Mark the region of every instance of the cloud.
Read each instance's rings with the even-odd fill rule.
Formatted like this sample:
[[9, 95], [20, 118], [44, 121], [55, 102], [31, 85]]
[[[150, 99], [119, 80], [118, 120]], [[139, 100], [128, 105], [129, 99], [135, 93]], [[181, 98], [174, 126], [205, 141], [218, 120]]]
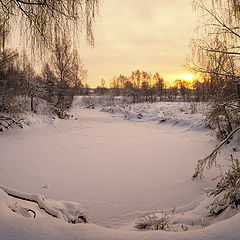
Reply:
[[193, 36], [193, 31], [196, 25], [196, 19], [191, 8], [190, 0], [173, 0], [169, 1], [163, 0], [135, 0], [127, 1], [105, 0], [101, 10], [101, 19], [96, 25], [95, 37], [96, 39], [96, 47], [92, 51], [85, 47], [81, 49], [83, 59], [84, 59], [89, 70], [89, 82], [92, 87], [97, 85], [102, 77], [108, 80], [115, 75], [122, 73], [127, 75], [133, 70], [137, 68], [143, 69], [154, 72], [158, 71], [161, 75], [178, 74], [188, 52], [188, 45], [190, 40]]

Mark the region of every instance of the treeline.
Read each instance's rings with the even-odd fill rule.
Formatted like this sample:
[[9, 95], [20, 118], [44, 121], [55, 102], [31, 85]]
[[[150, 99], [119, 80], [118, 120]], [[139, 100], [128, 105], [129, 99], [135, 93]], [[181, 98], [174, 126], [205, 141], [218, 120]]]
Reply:
[[18, 113], [28, 109], [36, 113], [39, 98], [47, 104], [51, 112], [57, 114], [60, 118], [64, 118], [66, 115], [66, 110], [69, 109], [72, 103], [74, 95], [82, 94], [85, 90], [83, 83], [87, 76], [87, 72], [76, 50], [72, 49], [69, 41], [65, 39], [62, 39], [57, 41], [47, 62], [44, 63], [40, 73], [36, 73], [26, 54], [20, 54], [14, 51], [5, 49], [0, 52], [0, 113]]
[[115, 96], [119, 96], [120, 95], [130, 97], [132, 98], [133, 103], [145, 101], [149, 101], [152, 102], [156, 101], [157, 97], [161, 100], [166, 99], [166, 84], [163, 78], [157, 72], [153, 75], [150, 73], [145, 71], [135, 70], [137, 71], [132, 71], [131, 76], [126, 76], [121, 74], [113, 78], [110, 84], [110, 88], [106, 88], [104, 79], [101, 80], [101, 85], [96, 88], [96, 94], [101, 95], [109, 93]]
[[239, 99], [240, 97], [240, 87], [238, 79], [229, 76], [221, 76], [217, 74], [205, 74], [196, 78], [191, 82], [181, 79], [176, 79], [170, 87], [157, 71], [155, 74], [144, 71], [137, 70], [132, 72], [130, 76], [120, 75], [113, 78], [110, 84], [110, 88], [107, 88], [104, 79], [101, 79], [101, 84], [96, 89], [95, 93], [98, 95], [110, 94], [114, 96], [124, 96], [132, 98], [132, 103], [147, 101], [147, 102], [164, 101], [194, 101], [199, 102], [214, 101], [221, 96], [222, 99], [234, 96]]

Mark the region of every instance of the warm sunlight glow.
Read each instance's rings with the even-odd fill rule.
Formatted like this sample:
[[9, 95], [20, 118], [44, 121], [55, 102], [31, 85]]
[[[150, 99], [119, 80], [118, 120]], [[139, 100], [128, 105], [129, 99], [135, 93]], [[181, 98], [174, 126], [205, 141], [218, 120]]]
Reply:
[[185, 80], [189, 82], [192, 82], [193, 78], [193, 75], [186, 73], [187, 74], [183, 74], [179, 76], [179, 78]]

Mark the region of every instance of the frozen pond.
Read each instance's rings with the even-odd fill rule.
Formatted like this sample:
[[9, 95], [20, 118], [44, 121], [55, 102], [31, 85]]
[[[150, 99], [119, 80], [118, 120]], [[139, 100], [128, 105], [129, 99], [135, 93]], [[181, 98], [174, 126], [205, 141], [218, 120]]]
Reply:
[[169, 208], [185, 204], [194, 200], [201, 192], [199, 183], [191, 181], [191, 175], [198, 159], [203, 157], [213, 147], [209, 142], [210, 137], [205, 132], [197, 131], [187, 131], [166, 125], [161, 125], [150, 123], [133, 122], [113, 117], [109, 114], [91, 110], [77, 108], [73, 110], [74, 118], [70, 120], [58, 120], [52, 125], [42, 125], [21, 130], [10, 130], [0, 135], [0, 183], [20, 191], [43, 194], [48, 198], [59, 200], [67, 200], [79, 202], [86, 207], [92, 221], [107, 226], [111, 219], [133, 212]]

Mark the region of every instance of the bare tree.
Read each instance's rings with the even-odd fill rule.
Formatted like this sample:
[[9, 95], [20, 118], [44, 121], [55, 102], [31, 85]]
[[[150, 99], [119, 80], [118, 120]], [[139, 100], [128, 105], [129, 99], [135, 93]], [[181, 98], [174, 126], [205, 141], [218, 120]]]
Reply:
[[159, 100], [161, 101], [163, 97], [164, 89], [165, 85], [164, 80], [159, 74], [158, 71], [154, 76], [153, 78], [155, 91], [158, 95], [159, 96]]
[[55, 90], [56, 86], [57, 80], [55, 76], [48, 63], [46, 63], [43, 67], [42, 71], [43, 85], [44, 92], [42, 98], [46, 100], [51, 106], [53, 106], [55, 101], [56, 89]]
[[72, 65], [72, 69], [71, 84], [74, 89], [74, 95], [78, 95], [82, 93], [84, 86], [84, 82], [87, 78], [88, 71], [86, 70], [84, 65], [82, 61], [82, 59], [80, 59], [78, 52], [74, 49], [72, 53], [73, 54]]
[[106, 81], [102, 78], [99, 86], [97, 86], [96, 90], [96, 94], [101, 95], [103, 95], [107, 93], [108, 91], [107, 87], [106, 86]]
[[17, 96], [21, 94], [23, 89], [22, 79], [20, 79], [19, 70], [16, 66], [16, 60], [18, 59], [18, 55], [16, 52], [10, 51], [5, 51], [1, 53], [0, 54], [0, 112], [10, 112], [17, 111], [18, 107], [19, 107], [17, 102], [16, 100]]
[[[204, 21], [199, 30], [201, 37], [193, 42], [193, 56], [197, 60], [191, 67], [204, 75], [204, 83], [208, 93], [211, 108], [207, 119], [210, 126], [216, 129], [218, 138], [222, 140], [218, 146], [206, 157], [198, 161], [193, 178], [204, 176], [202, 171], [213, 166], [216, 162], [217, 155], [223, 145], [230, 142], [234, 134], [239, 134], [240, 128], [240, 118], [239, 114], [240, 110], [240, 37], [240, 0], [214, 0], [210, 1], [194, 0], [193, 2], [196, 9], [200, 9], [204, 16]], [[218, 201], [210, 206], [210, 213], [213, 217], [219, 215], [229, 207], [238, 207], [239, 203], [239, 184], [240, 180], [239, 169], [239, 160], [232, 157], [232, 164], [229, 169], [225, 174], [221, 174], [221, 179], [210, 193], [210, 196], [218, 197]]]
[[240, 1], [230, 0], [223, 1], [219, 0], [208, 1], [198, 0], [193, 0], [194, 6], [204, 14], [202, 26], [199, 27], [200, 37], [193, 42], [193, 57], [196, 61], [192, 64], [192, 68], [204, 75], [205, 82], [205, 86], [207, 89], [208, 98], [211, 102], [211, 111], [209, 117], [209, 123], [217, 130], [219, 138], [223, 139], [240, 124], [240, 117], [235, 113], [240, 111], [240, 46]]
[[25, 87], [24, 95], [26, 95], [30, 100], [30, 111], [35, 112], [36, 112], [34, 101], [35, 97], [37, 97], [37, 95], [40, 95], [40, 90], [38, 82], [36, 76], [36, 74], [32, 65], [28, 59], [28, 58], [25, 52], [24, 51], [20, 59], [21, 64], [20, 65], [19, 73], [24, 83], [24, 89]]
[[239, 81], [240, 77], [239, 65], [240, 55], [240, 50], [239, 46], [240, 42], [240, 2], [237, 0], [225, 0], [227, 1], [215, 0], [211, 1], [193, 0], [194, 6], [202, 12], [204, 16], [202, 25], [199, 28], [200, 37], [193, 42], [193, 56], [196, 60], [195, 64], [192, 65], [193, 69], [204, 74], [208, 74], [212, 79], [214, 78], [217, 89], [224, 87], [219, 85], [224, 78], [225, 81], [232, 81], [235, 89], [235, 95], [240, 99], [239, 91], [240, 83]]
[[[65, 38], [62, 39], [58, 39], [52, 54], [51, 61], [49, 66], [45, 66], [45, 74], [48, 79], [48, 83], [54, 85], [54, 92], [51, 94], [54, 94], [54, 105], [56, 109], [57, 113], [60, 118], [64, 118], [66, 114], [65, 111], [71, 106], [75, 92], [77, 86], [82, 87], [81, 77], [86, 77], [86, 71], [83, 67], [82, 63], [79, 58], [76, 51], [71, 48], [71, 42]], [[48, 96], [51, 96], [50, 92], [48, 92]], [[80, 76], [80, 75], [84, 73], [84, 76]]]

